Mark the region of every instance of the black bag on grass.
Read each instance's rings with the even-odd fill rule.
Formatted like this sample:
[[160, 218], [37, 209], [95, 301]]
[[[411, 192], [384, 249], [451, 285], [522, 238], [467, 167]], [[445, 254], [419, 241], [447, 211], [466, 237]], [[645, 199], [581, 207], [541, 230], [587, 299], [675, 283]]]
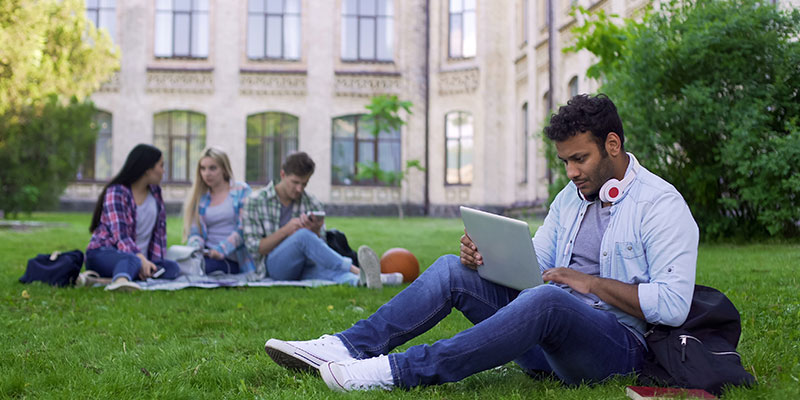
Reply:
[[28, 260], [26, 271], [19, 281], [23, 283], [30, 283], [34, 281], [42, 281], [54, 286], [65, 286], [74, 284], [81, 270], [84, 259], [84, 254], [79, 250], [75, 250], [63, 253], [55, 252], [51, 254], [40, 254], [35, 257]]
[[326, 230], [326, 242], [328, 246], [340, 255], [344, 257], [349, 257], [352, 261], [353, 265], [360, 267], [357, 257], [357, 253], [349, 246], [347, 239], [344, 233], [335, 229]]
[[703, 389], [718, 396], [722, 393], [723, 385], [754, 385], [755, 379], [742, 367], [740, 355], [736, 351], [741, 332], [740, 316], [738, 311], [732, 303], [724, 294], [713, 288], [696, 285], [689, 313], [685, 323], [678, 327], [659, 325], [651, 325], [645, 336], [648, 348], [640, 380], [644, 384], [650, 386], [672, 386], [684, 388]]

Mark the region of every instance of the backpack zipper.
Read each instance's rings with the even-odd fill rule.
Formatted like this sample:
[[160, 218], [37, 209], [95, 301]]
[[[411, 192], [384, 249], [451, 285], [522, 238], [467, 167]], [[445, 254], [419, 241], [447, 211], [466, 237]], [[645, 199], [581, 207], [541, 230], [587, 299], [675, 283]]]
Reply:
[[[693, 336], [689, 335], [679, 335], [678, 337], [680, 341], [681, 345], [681, 362], [685, 362], [685, 352], [687, 343], [687, 339], [692, 339], [696, 341], [702, 345], [702, 341]], [[714, 355], [735, 355], [741, 359], [741, 357], [739, 353], [735, 351], [728, 351], [720, 352], [708, 351]]]
[[687, 339], [691, 338], [692, 339], [702, 344], [700, 340], [693, 336], [689, 335], [679, 335], [678, 337], [680, 341], [681, 345], [681, 362], [685, 362], [685, 352], [687, 343]]

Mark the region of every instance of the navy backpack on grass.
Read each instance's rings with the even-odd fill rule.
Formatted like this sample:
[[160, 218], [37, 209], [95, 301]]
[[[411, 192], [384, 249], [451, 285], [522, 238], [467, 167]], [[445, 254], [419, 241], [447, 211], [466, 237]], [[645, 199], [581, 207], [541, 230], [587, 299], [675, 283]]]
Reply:
[[19, 281], [23, 283], [29, 283], [35, 281], [42, 281], [54, 286], [61, 286], [74, 285], [82, 267], [84, 259], [84, 254], [79, 250], [74, 250], [64, 253], [40, 254], [35, 257], [28, 260], [26, 271]]

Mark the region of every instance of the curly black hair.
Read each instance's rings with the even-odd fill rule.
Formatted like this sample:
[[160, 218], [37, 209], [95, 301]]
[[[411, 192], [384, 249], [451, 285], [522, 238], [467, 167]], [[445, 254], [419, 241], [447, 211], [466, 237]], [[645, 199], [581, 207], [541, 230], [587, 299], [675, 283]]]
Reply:
[[605, 152], [605, 143], [608, 133], [613, 132], [619, 136], [621, 145], [624, 145], [624, 139], [622, 123], [614, 103], [604, 94], [599, 94], [595, 96], [591, 96], [584, 94], [579, 94], [570, 99], [565, 106], [561, 106], [556, 114], [552, 115], [549, 126], [544, 128], [544, 132], [549, 139], [558, 142], [566, 140], [580, 133], [590, 131], [602, 152]]

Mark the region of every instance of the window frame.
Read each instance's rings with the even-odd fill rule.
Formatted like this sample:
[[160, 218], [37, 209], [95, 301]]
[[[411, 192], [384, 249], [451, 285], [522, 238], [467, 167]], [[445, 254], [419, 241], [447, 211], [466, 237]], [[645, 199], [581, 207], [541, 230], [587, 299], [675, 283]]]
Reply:
[[[169, 9], [159, 9], [159, 0], [156, 0], [154, 27], [154, 43], [153, 54], [156, 59], [190, 59], [205, 60], [209, 58], [211, 37], [210, 22], [210, 16], [211, 0], [189, 0], [191, 4], [189, 11], [175, 9], [175, 0], [164, 0], [170, 3]], [[167, 13], [171, 14], [170, 31], [170, 50], [168, 55], [162, 54], [157, 54], [158, 48], [158, 28], [159, 14], [165, 14]], [[176, 19], [178, 15], [184, 15], [188, 16], [188, 54], [176, 54], [175, 46], [176, 44]], [[206, 19], [206, 23], [204, 28], [206, 32], [206, 41], [204, 50], [205, 54], [194, 54], [193, 44], [195, 40], [199, 40], [200, 30], [204, 27], [200, 26], [195, 37], [194, 25], [196, 16], [205, 15]], [[199, 7], [201, 1], [205, 1], [205, 9]]]
[[575, 75], [568, 81], [567, 90], [569, 95], [569, 99], [573, 98], [575, 96], [580, 93], [579, 90], [579, 86], [578, 77], [579, 76]]
[[[90, 147], [86, 158], [83, 163], [79, 166], [76, 174], [75, 181], [80, 182], [104, 182], [110, 179], [113, 175], [112, 159], [113, 151], [113, 113], [103, 110], [97, 109], [92, 117], [92, 125], [103, 123], [99, 120], [101, 116], [108, 116], [108, 126], [105, 130], [101, 124], [98, 128], [97, 137]], [[97, 164], [97, 147], [101, 137], [106, 139], [110, 145], [109, 164], [108, 176], [104, 177], [98, 178]], [[88, 176], [84, 176], [84, 172], [92, 172]]]
[[[299, 117], [288, 113], [273, 111], [267, 111], [248, 115], [246, 119], [246, 141], [251, 138], [249, 127], [249, 122], [251, 118], [260, 118], [261, 132], [263, 133], [259, 136], [254, 136], [260, 139], [258, 159], [258, 178], [254, 179], [246, 175], [248, 171], [247, 167], [249, 154], [247, 141], [245, 144], [245, 178], [247, 182], [251, 182], [257, 184], [266, 184], [280, 177], [280, 166], [291, 151], [284, 147], [285, 141], [293, 139], [291, 133], [287, 136], [284, 131], [283, 126], [293, 119], [294, 124], [297, 129], [294, 133], [294, 151], [299, 150]], [[277, 170], [273, 172], [274, 176], [270, 178], [266, 172], [268, 163], [267, 159], [267, 146], [268, 142], [277, 143], [281, 157], [279, 161]], [[272, 115], [277, 115], [279, 118], [279, 128], [274, 135], [266, 135], [267, 129], [266, 128], [267, 118]], [[274, 166], [275, 160], [271, 160]]]
[[[116, 2], [109, 6], [104, 0], [95, 0], [95, 5], [90, 5], [90, 0], [85, 0], [85, 11], [87, 19], [91, 21], [96, 29], [106, 29], [110, 36], [113, 42], [116, 42], [115, 36], [116, 34]], [[103, 11], [110, 11], [113, 16], [113, 31], [106, 26], [101, 26], [101, 15]]]
[[523, 139], [522, 143], [523, 149], [523, 155], [522, 153], [523, 160], [522, 167], [523, 167], [521, 179], [519, 183], [528, 183], [529, 179], [529, 167], [530, 163], [529, 150], [529, 129], [528, 102], [523, 102], [521, 109], [522, 113], [521, 118]]
[[[366, 130], [358, 129], [362, 120], [367, 114], [348, 114], [337, 117], [331, 118], [331, 170], [333, 173], [333, 168], [336, 158], [334, 152], [336, 148], [335, 143], [337, 139], [335, 127], [336, 120], [342, 119], [353, 118], [353, 126], [354, 130], [352, 139], [346, 138], [337, 138], [340, 140], [351, 140], [353, 147], [353, 174], [351, 183], [337, 181], [336, 174], [331, 173], [331, 184], [337, 186], [374, 186], [389, 187], [389, 185], [374, 178], [367, 180], [358, 180], [356, 177], [359, 171], [358, 167], [361, 143], [372, 143], [372, 161], [380, 164], [380, 144], [386, 144], [397, 143], [397, 148], [398, 154], [393, 154], [399, 162], [396, 166], [396, 171], [400, 171], [402, 167], [402, 133], [398, 128], [394, 137], [381, 137], [388, 132], [382, 132], [377, 138]], [[359, 136], [359, 132], [365, 132], [366, 137], [363, 138]]]
[[[153, 114], [153, 141], [156, 146], [163, 137], [166, 142], [166, 148], [160, 148], [164, 159], [164, 175], [163, 182], [168, 183], [190, 183], [194, 176], [194, 170], [192, 149], [194, 140], [202, 140], [202, 145], [196, 155], [199, 156], [206, 144], [207, 119], [205, 114], [199, 112], [188, 110], [167, 110]], [[186, 154], [185, 179], [177, 178], [173, 176], [173, 146], [175, 142], [180, 140], [185, 142]], [[186, 124], [187, 124], [185, 136], [172, 135], [173, 124], [172, 119], [179, 113], [187, 113]], [[157, 127], [156, 120], [160, 115], [167, 115], [168, 119], [167, 123], [168, 131], [166, 135], [162, 135], [156, 131]], [[191, 131], [193, 116], [197, 116], [202, 117], [202, 132], [194, 135]]]
[[[464, 3], [468, 0], [448, 0], [447, 4], [448, 26], [448, 39], [447, 44], [448, 54], [448, 58], [452, 60], [456, 60], [471, 59], [477, 57], [477, 0], [475, 0], [475, 4], [474, 9], [466, 10]], [[475, 23], [473, 30], [475, 33], [475, 53], [470, 55], [464, 55], [465, 41], [465, 20], [464, 16], [467, 12], [471, 12], [474, 16], [473, 20]], [[452, 44], [453, 39], [452, 35], [453, 31], [452, 25], [454, 13], [461, 16], [461, 34], [460, 51], [459, 55], [454, 55], [452, 52], [453, 45]], [[452, 4], [454, 1], [461, 2], [461, 12], [455, 12], [451, 11]]]
[[[354, 0], [356, 5], [356, 10], [355, 14], [346, 14], [344, 2], [348, 0], [343, 0], [341, 16], [341, 35], [340, 39], [342, 44], [340, 51], [340, 58], [342, 62], [351, 63], [361, 63], [365, 62], [374, 63], [393, 63], [395, 47], [394, 44], [394, 32], [395, 28], [394, 19], [394, 0], [375, 0], [375, 15], [361, 15], [361, 0]], [[374, 57], [370, 58], [362, 57], [361, 53], [362, 41], [361, 30], [362, 20], [373, 19], [374, 28], [373, 49]], [[387, 59], [380, 58], [378, 49], [379, 43], [379, 26], [378, 21], [382, 18], [391, 22], [391, 28], [387, 30], [387, 34], [391, 34], [390, 42], [392, 45], [388, 52], [390, 57]], [[348, 44], [345, 32], [348, 18], [356, 18], [356, 35], [355, 48], [356, 58], [346, 58], [345, 49]], [[380, 14], [379, 9], [380, 9], [379, 2], [386, 2], [385, 10], [391, 10], [391, 14]]]
[[[460, 110], [455, 110], [445, 113], [445, 121], [444, 148], [445, 152], [444, 159], [444, 182], [445, 186], [471, 186], [474, 180], [474, 174], [470, 182], [465, 182], [461, 174], [462, 164], [461, 166], [462, 152], [463, 147], [462, 143], [464, 139], [468, 138], [473, 140], [472, 151], [473, 149], [473, 161], [472, 159], [473, 171], [475, 162], [474, 157], [474, 140], [475, 136], [474, 131], [474, 117], [471, 112]], [[459, 128], [459, 134], [457, 138], [452, 138], [448, 137], [448, 117], [454, 113], [458, 119], [461, 115], [467, 115], [472, 126], [472, 135], [468, 137], [463, 135], [461, 125]], [[448, 149], [448, 143], [455, 140], [458, 144], [458, 151], [457, 155], [458, 165], [456, 169], [458, 172], [458, 182], [448, 182], [448, 158], [449, 154]]]
[[[276, 13], [270, 12], [267, 7], [266, 0], [248, 0], [247, 5], [247, 14], [246, 19], [247, 23], [246, 34], [245, 55], [248, 60], [255, 61], [272, 61], [276, 60], [293, 61], [298, 61], [302, 59], [302, 0], [282, 0], [282, 13]], [[261, 52], [261, 56], [252, 56], [249, 54], [251, 37], [249, 28], [250, 20], [254, 16], [263, 16], [263, 48]], [[276, 57], [268, 55], [269, 37], [269, 18], [280, 16], [280, 43], [281, 47], [280, 56]], [[296, 17], [298, 24], [297, 38], [298, 40], [297, 57], [291, 57], [287, 56], [286, 38], [287, 28], [286, 21], [287, 17]], [[262, 12], [256, 12], [250, 11], [250, 4], [254, 1], [262, 1], [264, 6]], [[297, 12], [287, 12], [287, 1], [297, 1]]]

